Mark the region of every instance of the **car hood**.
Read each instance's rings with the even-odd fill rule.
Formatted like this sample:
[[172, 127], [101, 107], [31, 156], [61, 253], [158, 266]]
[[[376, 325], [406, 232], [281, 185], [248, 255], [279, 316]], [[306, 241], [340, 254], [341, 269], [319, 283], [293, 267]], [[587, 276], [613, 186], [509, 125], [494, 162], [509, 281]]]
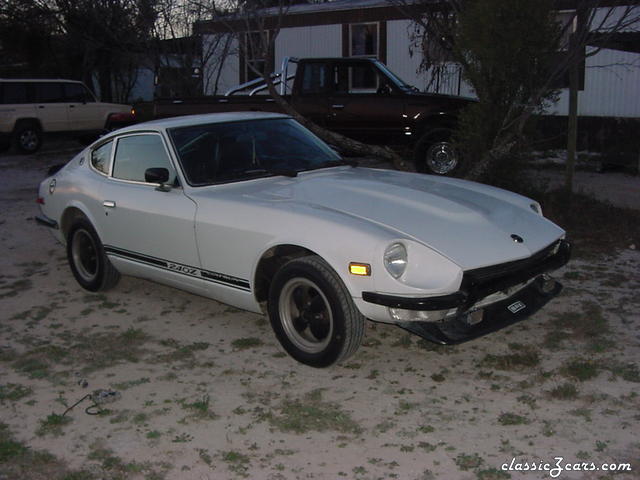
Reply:
[[[516, 194], [477, 183], [449, 178], [373, 169], [344, 167], [303, 173], [289, 181], [265, 182], [251, 192], [244, 191], [243, 197], [259, 200], [287, 200], [329, 209], [372, 222], [396, 233], [398, 240], [407, 237], [425, 245], [451, 260], [465, 270], [526, 258], [542, 249], [564, 235], [563, 230], [531, 209], [532, 201]], [[523, 239], [522, 243], [515, 242], [511, 235], [517, 235]]]

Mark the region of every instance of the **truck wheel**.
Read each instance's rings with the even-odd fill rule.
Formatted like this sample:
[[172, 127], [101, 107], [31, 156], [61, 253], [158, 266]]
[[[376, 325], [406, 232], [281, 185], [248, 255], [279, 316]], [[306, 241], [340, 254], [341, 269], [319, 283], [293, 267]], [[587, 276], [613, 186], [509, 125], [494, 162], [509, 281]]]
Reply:
[[39, 126], [34, 122], [20, 122], [16, 127], [13, 134], [13, 142], [17, 151], [27, 154], [32, 154], [39, 150], [42, 144], [42, 132]]
[[277, 271], [271, 284], [269, 293], [268, 310], [272, 327], [283, 348], [297, 361], [313, 367], [326, 367], [344, 360], [353, 354], [362, 342], [365, 320], [354, 304], [348, 291], [338, 276], [327, 263], [317, 256], [309, 256], [291, 260]]
[[417, 172], [440, 175], [448, 175], [460, 169], [462, 162], [462, 157], [451, 141], [452, 134], [451, 130], [444, 128], [428, 131], [420, 139], [416, 145], [415, 150], [415, 164]]
[[67, 236], [67, 256], [72, 273], [80, 285], [87, 290], [94, 292], [107, 290], [116, 285], [121, 275], [110, 262], [104, 252], [103, 246], [95, 230], [89, 221], [85, 219], [78, 219], [71, 227]]

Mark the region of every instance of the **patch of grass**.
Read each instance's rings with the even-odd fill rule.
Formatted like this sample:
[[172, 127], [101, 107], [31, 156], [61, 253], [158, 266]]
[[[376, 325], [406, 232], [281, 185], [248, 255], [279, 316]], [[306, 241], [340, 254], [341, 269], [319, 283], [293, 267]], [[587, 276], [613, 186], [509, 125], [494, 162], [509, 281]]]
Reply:
[[561, 369], [562, 373], [568, 377], [581, 381], [585, 381], [597, 377], [599, 373], [599, 368], [593, 361], [577, 358], [570, 361]]
[[266, 420], [275, 428], [281, 431], [301, 434], [313, 431], [335, 431], [343, 433], [359, 434], [363, 430], [351, 417], [347, 412], [343, 411], [339, 404], [322, 400], [322, 389], [316, 389], [297, 399], [286, 399], [275, 409], [267, 413], [260, 413], [259, 419]]
[[492, 467], [487, 469], [478, 470], [476, 473], [476, 478], [479, 480], [504, 480], [512, 478], [510, 474], [501, 470]]
[[263, 345], [263, 341], [261, 339], [254, 337], [248, 337], [244, 338], [240, 338], [235, 340], [231, 342], [232, 347], [237, 350], [244, 350], [259, 347]]
[[116, 480], [127, 480], [131, 478], [136, 474], [145, 474], [145, 478], [152, 479], [160, 479], [165, 477], [162, 471], [156, 471], [150, 462], [141, 463], [133, 461], [128, 463], [114, 454], [113, 450], [105, 447], [103, 441], [96, 441], [90, 447], [90, 452], [86, 458], [99, 462], [101, 469], [108, 473], [105, 478]]
[[214, 420], [220, 417], [210, 410], [210, 399], [209, 395], [204, 395], [202, 398], [191, 403], [187, 403], [183, 400], [181, 403], [182, 408], [191, 412], [192, 413], [189, 418], [201, 419]]
[[527, 345], [515, 344], [509, 344], [510, 348], [515, 352], [501, 355], [487, 354], [480, 363], [481, 368], [489, 368], [506, 371], [516, 371], [523, 370], [537, 366], [540, 362], [540, 357], [538, 351], [533, 347]]
[[158, 431], [157, 430], [154, 430], [147, 432], [148, 433], [144, 436], [148, 439], [152, 439], [152, 440], [160, 438], [162, 434]]
[[485, 461], [476, 453], [472, 454], [468, 454], [460, 453], [454, 460], [459, 469], [465, 471], [474, 470], [481, 466]]
[[147, 334], [140, 329], [130, 328], [125, 331], [120, 333], [99, 333], [75, 339], [77, 342], [69, 348], [73, 353], [75, 360], [79, 360], [83, 365], [83, 372], [89, 372], [107, 368], [122, 362], [128, 362], [137, 363], [146, 351], [142, 346], [151, 339]]
[[615, 360], [607, 360], [602, 362], [602, 368], [607, 370], [613, 374], [614, 378], [621, 377], [623, 380], [634, 383], [640, 383], [640, 370], [636, 363], [626, 363]]
[[549, 392], [549, 394], [552, 398], [560, 400], [573, 400], [577, 398], [579, 393], [578, 390], [574, 384], [569, 382], [563, 384], [556, 387]]
[[40, 420], [40, 426], [35, 433], [39, 436], [51, 435], [55, 436], [59, 436], [63, 434], [63, 427], [68, 424], [72, 422], [72, 418], [53, 413], [49, 415], [44, 420]]
[[175, 339], [166, 339], [159, 342], [161, 346], [171, 347], [173, 350], [167, 353], [158, 355], [157, 360], [163, 362], [194, 361], [194, 352], [205, 350], [211, 345], [206, 342], [195, 342], [190, 344], [182, 345]]
[[246, 455], [234, 450], [230, 450], [228, 451], [222, 451], [220, 454], [221, 459], [227, 464], [229, 470], [234, 473], [240, 475], [244, 477], [248, 476], [247, 472], [250, 466], [250, 458]]
[[113, 388], [117, 390], [126, 390], [133, 387], [143, 384], [149, 383], [150, 379], [146, 377], [142, 377], [142, 378], [135, 380], [133, 380], [112, 384]]
[[29, 279], [21, 279], [10, 283], [0, 286], [0, 299], [14, 297], [21, 293], [25, 292], [33, 288], [33, 282]]
[[407, 333], [398, 338], [392, 345], [394, 347], [410, 348], [413, 344], [412, 339], [412, 335], [408, 333]]
[[34, 449], [14, 439], [11, 432], [6, 424], [0, 423], [0, 471], [3, 477], [9, 479], [42, 479], [46, 478], [68, 480], [91, 480], [96, 477], [84, 471], [73, 471], [68, 468], [65, 463], [48, 452]]
[[32, 390], [31, 387], [27, 387], [19, 384], [9, 383], [5, 385], [0, 385], [0, 403], [4, 403], [4, 401], [9, 401], [14, 402], [19, 400], [32, 394]]
[[525, 425], [530, 423], [530, 421], [527, 417], [510, 412], [506, 412], [501, 414], [498, 418], [498, 422], [504, 426], [519, 425]]

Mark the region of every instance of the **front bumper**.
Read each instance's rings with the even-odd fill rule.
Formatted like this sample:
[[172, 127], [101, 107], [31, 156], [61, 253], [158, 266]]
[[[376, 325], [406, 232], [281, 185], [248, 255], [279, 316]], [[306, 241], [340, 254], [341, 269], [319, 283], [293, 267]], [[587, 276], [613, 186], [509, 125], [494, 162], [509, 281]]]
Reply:
[[[362, 297], [363, 301], [396, 309], [419, 311], [430, 311], [455, 310], [455, 314], [446, 316], [443, 320], [433, 321], [396, 321], [397, 325], [431, 341], [442, 344], [455, 344], [470, 340], [505, 327], [529, 317], [560, 293], [563, 285], [549, 278], [546, 273], [564, 266], [570, 259], [571, 246], [567, 241], [561, 240], [526, 259], [465, 272], [460, 291], [443, 296], [419, 298], [388, 295], [371, 292], [363, 292]], [[503, 297], [487, 304], [487, 298], [497, 294]], [[505, 297], [506, 293], [514, 290], [518, 291]]]

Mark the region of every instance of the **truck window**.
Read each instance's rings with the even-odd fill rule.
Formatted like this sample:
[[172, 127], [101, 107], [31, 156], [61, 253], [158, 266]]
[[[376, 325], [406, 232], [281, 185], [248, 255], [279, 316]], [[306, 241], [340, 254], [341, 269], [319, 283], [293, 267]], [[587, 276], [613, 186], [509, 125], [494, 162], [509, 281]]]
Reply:
[[52, 82], [43, 82], [41, 83], [35, 83], [35, 99], [37, 103], [60, 103], [65, 101], [63, 92], [62, 83]]
[[323, 63], [307, 63], [304, 67], [304, 71], [302, 80], [301, 93], [306, 94], [324, 93], [328, 90], [327, 86], [328, 68], [327, 64]]
[[64, 97], [66, 102], [77, 102], [82, 103], [91, 102], [95, 101], [93, 97], [83, 84], [77, 83], [64, 83]]
[[0, 104], [20, 104], [29, 103], [27, 86], [25, 83], [13, 82], [7, 82], [0, 84]]
[[381, 79], [379, 73], [372, 64], [366, 63], [359, 63], [355, 64], [351, 64], [337, 65], [335, 72], [335, 89], [337, 93], [361, 94], [371, 93], [375, 93], [381, 84], [384, 83], [384, 79]]

